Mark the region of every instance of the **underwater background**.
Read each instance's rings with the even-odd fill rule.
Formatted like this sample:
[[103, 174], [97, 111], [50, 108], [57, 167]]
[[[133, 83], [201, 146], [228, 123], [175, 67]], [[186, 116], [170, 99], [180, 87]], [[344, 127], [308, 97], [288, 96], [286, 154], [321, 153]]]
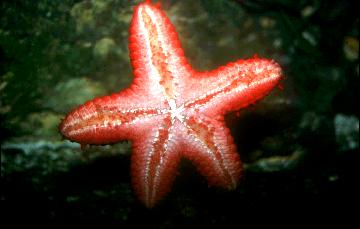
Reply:
[[199, 175], [191, 162], [183, 160], [171, 192], [153, 210], [146, 209], [133, 195], [130, 178], [131, 142], [126, 142], [108, 146], [91, 146], [82, 151], [78, 144], [63, 140], [58, 131], [59, 122], [70, 110], [92, 98], [117, 92], [129, 86], [133, 78], [128, 53], [128, 32], [133, 7], [141, 1], [117, 0], [47, 0], [25, 1], [15, 0], [0, 2], [0, 55], [1, 185], [2, 221], [14, 226], [25, 222], [29, 225], [92, 225], [132, 227], [144, 225], [148, 228], [182, 228], [188, 226], [202, 226], [219, 227], [229, 225], [241, 226], [245, 222], [258, 224], [252, 220], [272, 216], [269, 225], [281, 224], [285, 218], [297, 221], [321, 218], [318, 213], [323, 213], [327, 222], [337, 221], [343, 215], [352, 220], [352, 208], [359, 199], [356, 187], [359, 179], [359, 114], [358, 110], [359, 82], [359, 21], [356, 1], [346, 0], [333, 1], [317, 0], [164, 0], [160, 3], [177, 30], [188, 60], [197, 70], [209, 70], [238, 59], [250, 58], [256, 54], [261, 57], [274, 59], [283, 67], [284, 75], [281, 86], [264, 99], [252, 106], [226, 116], [227, 125], [230, 129], [245, 167], [241, 183], [235, 191], [229, 192], [208, 187], [205, 179]]

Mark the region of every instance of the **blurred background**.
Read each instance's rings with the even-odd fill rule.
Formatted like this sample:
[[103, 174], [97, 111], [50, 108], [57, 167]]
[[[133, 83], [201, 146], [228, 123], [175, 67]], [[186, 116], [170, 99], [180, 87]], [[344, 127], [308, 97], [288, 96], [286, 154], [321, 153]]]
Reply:
[[128, 32], [133, 7], [141, 1], [117, 0], [50, 0], [20, 1], [16, 0], [0, 2], [0, 42], [1, 194], [4, 219], [13, 225], [18, 223], [59, 225], [70, 224], [134, 227], [146, 224], [148, 228], [178, 228], [186, 226], [208, 226], [241, 225], [252, 218], [260, 219], [264, 216], [275, 216], [268, 225], [281, 223], [287, 217], [300, 221], [319, 218], [319, 213], [325, 213], [327, 223], [339, 219], [340, 214], [349, 213], [359, 197], [355, 187], [359, 165], [359, 114], [358, 110], [359, 80], [359, 22], [355, 1], [296, 0], [162, 0], [162, 7], [175, 26], [190, 63], [198, 70], [211, 70], [228, 62], [257, 55], [276, 60], [283, 68], [285, 77], [280, 86], [267, 97], [254, 105], [225, 117], [234, 138], [245, 168], [242, 181], [237, 189], [231, 192], [209, 188], [205, 179], [199, 175], [191, 162], [183, 160], [171, 193], [152, 210], [148, 210], [134, 198], [130, 184], [130, 165], [131, 143], [121, 143], [110, 146], [90, 146], [82, 152], [78, 144], [62, 140], [57, 128], [60, 121], [71, 109], [95, 97], [117, 92], [129, 86], [132, 80], [132, 72], [128, 55]]

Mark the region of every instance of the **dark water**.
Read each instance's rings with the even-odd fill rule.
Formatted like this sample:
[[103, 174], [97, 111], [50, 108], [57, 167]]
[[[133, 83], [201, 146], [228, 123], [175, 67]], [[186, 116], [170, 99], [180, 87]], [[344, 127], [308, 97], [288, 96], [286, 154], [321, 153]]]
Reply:
[[125, 0], [61, 1], [40, 0], [36, 1], [3, 1], [0, 5], [0, 62], [1, 167], [3, 218], [13, 225], [23, 222], [31, 224], [72, 224], [91, 225], [98, 224], [131, 227], [145, 225], [151, 228], [178, 228], [191, 225], [220, 227], [226, 225], [241, 226], [245, 221], [255, 225], [266, 215], [273, 217], [268, 225], [276, 225], [289, 216], [294, 222], [321, 218], [319, 212], [326, 214], [325, 222], [333, 222], [349, 210], [358, 198], [355, 192], [359, 161], [359, 114], [358, 110], [359, 72], [358, 58], [359, 50], [358, 18], [354, 1], [293, 1], [287, 0], [259, 1], [241, 0], [163, 1], [162, 6], [176, 27], [186, 54], [195, 69], [208, 70], [240, 58], [248, 58], [254, 55], [275, 59], [284, 69], [283, 89], [275, 90], [265, 99], [251, 107], [225, 117], [245, 166], [244, 178], [237, 190], [230, 192], [208, 188], [206, 183], [189, 161], [183, 161], [171, 193], [154, 210], [147, 210], [134, 198], [130, 185], [130, 143], [92, 147], [82, 152], [77, 144], [62, 140], [57, 128], [62, 117], [74, 107], [94, 97], [119, 91], [131, 84], [132, 76], [128, 54], [128, 30], [134, 2]]

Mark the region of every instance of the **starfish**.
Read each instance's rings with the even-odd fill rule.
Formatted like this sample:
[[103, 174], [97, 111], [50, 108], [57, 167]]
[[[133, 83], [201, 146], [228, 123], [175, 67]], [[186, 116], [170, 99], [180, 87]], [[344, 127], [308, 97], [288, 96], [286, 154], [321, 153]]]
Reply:
[[194, 70], [187, 61], [174, 27], [159, 5], [154, 5], [147, 1], [135, 7], [130, 28], [129, 46], [131, 63], [133, 68], [134, 79], [130, 87], [118, 93], [94, 99], [89, 101], [70, 112], [61, 123], [59, 129], [63, 136], [82, 145], [95, 144], [111, 144], [130, 139], [132, 143], [131, 172], [133, 188], [138, 197], [147, 207], [151, 208], [168, 193], [175, 178], [180, 159], [184, 157], [192, 161], [202, 175], [206, 177], [210, 186], [222, 187], [226, 189], [235, 189], [239, 182], [242, 169], [240, 158], [233, 140], [224, 120], [225, 114], [245, 107], [268, 94], [281, 78], [281, 69], [277, 63], [271, 60], [256, 57], [231, 63], [211, 71], [201, 72]]

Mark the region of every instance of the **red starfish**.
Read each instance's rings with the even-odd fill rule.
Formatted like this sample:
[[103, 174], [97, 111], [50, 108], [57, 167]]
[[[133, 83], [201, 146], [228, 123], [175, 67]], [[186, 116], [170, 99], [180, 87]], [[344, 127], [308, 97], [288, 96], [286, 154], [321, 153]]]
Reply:
[[281, 70], [278, 64], [271, 60], [256, 58], [234, 62], [209, 72], [198, 72], [192, 69], [185, 57], [176, 32], [170, 21], [160, 9], [149, 2], [144, 2], [135, 7], [130, 29], [129, 50], [135, 77], [131, 86], [117, 94], [94, 99], [72, 111], [61, 123], [60, 130], [63, 136], [82, 145], [91, 144], [110, 144], [125, 140], [131, 140], [133, 144], [132, 163], [131, 169], [133, 187], [139, 198], [147, 207], [152, 207], [168, 192], [175, 177], [179, 160], [183, 156], [191, 160], [197, 167], [201, 174], [207, 178], [210, 185], [233, 189], [237, 186], [241, 171], [241, 162], [229, 130], [225, 125], [224, 114], [244, 107], [263, 97], [277, 84], [281, 77]]

